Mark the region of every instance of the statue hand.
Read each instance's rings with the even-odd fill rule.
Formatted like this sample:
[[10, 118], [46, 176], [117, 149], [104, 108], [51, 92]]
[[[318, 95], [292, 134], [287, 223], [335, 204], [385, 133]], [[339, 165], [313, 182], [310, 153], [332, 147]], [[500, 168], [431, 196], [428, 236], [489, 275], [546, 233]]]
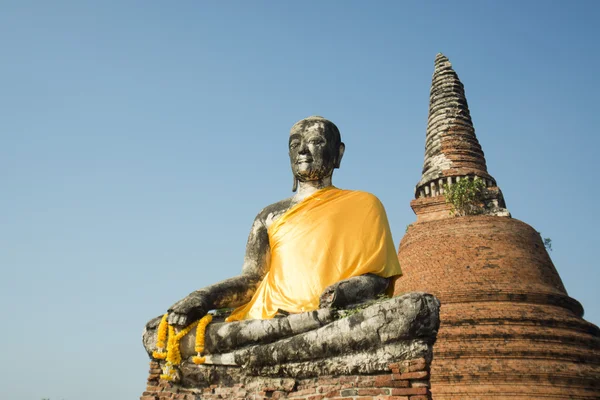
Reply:
[[193, 292], [188, 296], [172, 305], [168, 310], [168, 316], [167, 320], [169, 324], [182, 327], [186, 326], [205, 315], [209, 311], [210, 307], [209, 302], [206, 296], [197, 292]]
[[337, 297], [337, 290], [339, 286], [340, 282], [334, 284], [327, 287], [323, 292], [320, 297], [319, 302], [319, 308], [329, 308], [333, 307]]
[[148, 331], [152, 331], [157, 329], [160, 322], [162, 318], [162, 315], [160, 315], [156, 317], [147, 322], [145, 329]]
[[383, 294], [389, 285], [389, 279], [370, 274], [365, 274], [343, 280], [327, 287], [320, 296], [320, 308], [342, 308], [353, 305], [376, 299], [378, 295]]

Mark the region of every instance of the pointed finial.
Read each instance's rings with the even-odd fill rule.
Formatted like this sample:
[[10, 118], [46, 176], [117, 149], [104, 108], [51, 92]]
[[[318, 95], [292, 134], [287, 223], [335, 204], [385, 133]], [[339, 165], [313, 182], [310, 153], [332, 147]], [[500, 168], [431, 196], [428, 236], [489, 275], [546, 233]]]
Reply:
[[437, 53], [435, 60], [435, 63], [442, 62], [449, 62], [448, 58], [445, 55], [441, 53]]

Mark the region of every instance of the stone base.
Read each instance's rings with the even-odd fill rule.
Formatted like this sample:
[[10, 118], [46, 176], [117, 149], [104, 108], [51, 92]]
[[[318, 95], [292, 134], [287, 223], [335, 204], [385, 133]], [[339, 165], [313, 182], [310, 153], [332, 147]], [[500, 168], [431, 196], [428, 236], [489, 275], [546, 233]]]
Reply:
[[[192, 360], [195, 339], [193, 330], [180, 342], [180, 350], [183, 360], [174, 373], [174, 381], [159, 380], [165, 361], [153, 360], [151, 364], [147, 390], [140, 400], [261, 399], [336, 399], [429, 400], [429, 372], [439, 321], [439, 301], [433, 296], [423, 293], [408, 293], [400, 296], [367, 304], [362, 308], [335, 311], [321, 310], [300, 314], [277, 320], [255, 320], [227, 323], [213, 323], [207, 329], [206, 336], [213, 342], [205, 347], [211, 350], [228, 350], [228, 353], [207, 352], [204, 365], [195, 365]], [[156, 340], [154, 328], [149, 327], [144, 335], [144, 343], [148, 351]], [[242, 345], [236, 350], [234, 344]]]
[[323, 376], [305, 379], [256, 377], [246, 376], [237, 381], [230, 381], [231, 377], [239, 374], [239, 367], [211, 366], [195, 366], [205, 370], [213, 379], [210, 387], [200, 388], [192, 388], [160, 380], [160, 364], [155, 361], [150, 361], [150, 374], [147, 388], [139, 400], [190, 400], [241, 399], [255, 400], [272, 399], [319, 400], [324, 399], [389, 400], [431, 400], [429, 377], [430, 363], [424, 357], [389, 364], [387, 372], [374, 375]]

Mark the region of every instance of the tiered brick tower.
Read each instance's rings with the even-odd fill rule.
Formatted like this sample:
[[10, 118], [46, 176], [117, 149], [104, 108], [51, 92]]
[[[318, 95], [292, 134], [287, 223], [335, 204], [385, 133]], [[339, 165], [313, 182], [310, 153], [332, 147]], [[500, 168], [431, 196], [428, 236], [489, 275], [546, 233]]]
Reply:
[[[400, 243], [399, 258], [404, 274], [395, 284], [395, 294], [413, 291], [423, 291], [435, 294], [442, 302], [440, 329], [435, 347], [431, 375], [433, 400], [459, 399], [600, 399], [600, 329], [584, 320], [582, 306], [568, 295], [538, 233], [529, 225], [510, 217], [495, 179], [488, 173], [483, 152], [476, 138], [462, 84], [445, 55], [437, 54], [432, 83], [423, 175], [416, 188], [416, 198], [410, 204], [418, 217]], [[482, 178], [487, 186], [485, 215], [451, 217], [443, 193], [443, 187], [474, 176]]]

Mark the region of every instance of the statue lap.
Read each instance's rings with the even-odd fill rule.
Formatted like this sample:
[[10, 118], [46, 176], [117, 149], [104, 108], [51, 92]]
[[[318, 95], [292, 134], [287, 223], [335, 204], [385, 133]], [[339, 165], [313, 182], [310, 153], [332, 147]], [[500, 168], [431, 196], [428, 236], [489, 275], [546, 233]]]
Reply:
[[[231, 379], [258, 376], [304, 378], [326, 375], [369, 374], [386, 371], [389, 364], [401, 359], [412, 359], [423, 358], [430, 361], [432, 356], [432, 348], [439, 325], [439, 302], [434, 296], [423, 293], [410, 293], [387, 299], [380, 299], [358, 305], [354, 308], [338, 310], [329, 308], [277, 318], [225, 322], [223, 317], [217, 318], [206, 328], [205, 341], [206, 364], [197, 365], [188, 360], [194, 355], [195, 330], [193, 330], [180, 341], [181, 354], [184, 360], [181, 366], [181, 385], [188, 387], [209, 387], [216, 367], [222, 377], [229, 374]], [[156, 344], [156, 323], [147, 328], [143, 336], [144, 346], [150, 355]]]

